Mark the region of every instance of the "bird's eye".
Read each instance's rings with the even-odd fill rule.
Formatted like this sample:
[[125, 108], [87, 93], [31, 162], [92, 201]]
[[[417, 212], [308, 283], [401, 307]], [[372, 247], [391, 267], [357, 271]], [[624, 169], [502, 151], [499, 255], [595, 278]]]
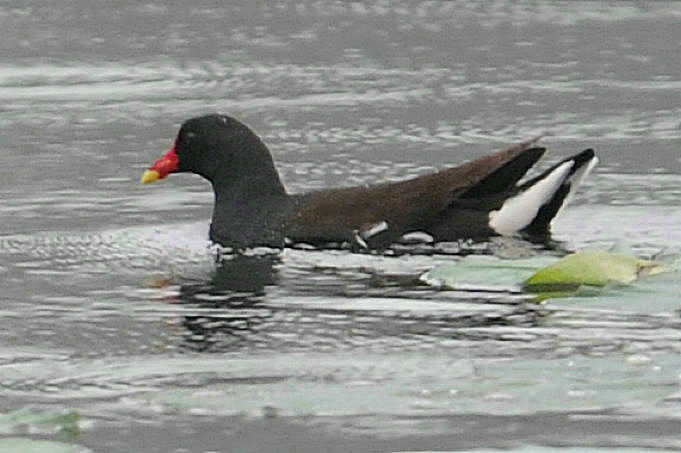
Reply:
[[196, 135], [196, 133], [192, 132], [185, 132], [180, 135], [179, 140], [182, 144], [187, 144], [191, 142], [195, 139]]

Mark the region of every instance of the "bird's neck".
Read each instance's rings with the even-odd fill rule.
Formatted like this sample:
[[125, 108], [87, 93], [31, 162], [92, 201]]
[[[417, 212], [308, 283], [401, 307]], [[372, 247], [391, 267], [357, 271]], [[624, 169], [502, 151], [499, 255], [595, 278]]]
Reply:
[[276, 171], [272, 172], [259, 172], [255, 174], [241, 175], [235, 180], [227, 180], [215, 181], [212, 183], [215, 196], [215, 204], [223, 204], [247, 205], [257, 200], [272, 198], [288, 197], [286, 191]]
[[215, 199], [210, 234], [212, 240], [226, 246], [238, 248], [258, 246], [283, 247], [284, 234], [283, 229], [284, 219], [291, 205], [291, 198], [285, 191], [277, 175], [275, 179], [271, 176], [267, 178], [242, 178], [237, 182], [215, 188]]

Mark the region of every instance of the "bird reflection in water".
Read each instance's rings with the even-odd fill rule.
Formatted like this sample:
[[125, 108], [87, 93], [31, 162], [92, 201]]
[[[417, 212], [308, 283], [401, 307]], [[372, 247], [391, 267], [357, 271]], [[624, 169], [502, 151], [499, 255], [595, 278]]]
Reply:
[[185, 348], [197, 351], [223, 351], [238, 349], [256, 340], [252, 337], [257, 335], [257, 331], [272, 315], [272, 311], [261, 306], [266, 293], [266, 287], [276, 284], [277, 280], [276, 264], [281, 261], [277, 254], [250, 256], [235, 254], [220, 258], [210, 280], [205, 282], [183, 284], [179, 291], [178, 302], [195, 306], [202, 310], [184, 317], [181, 323], [188, 331], [185, 338]]

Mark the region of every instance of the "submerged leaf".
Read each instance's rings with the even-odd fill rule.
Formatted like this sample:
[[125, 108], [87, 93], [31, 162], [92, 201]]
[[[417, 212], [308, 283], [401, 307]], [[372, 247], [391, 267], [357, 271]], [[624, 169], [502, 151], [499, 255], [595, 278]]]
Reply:
[[26, 407], [4, 414], [0, 414], [0, 433], [4, 434], [14, 432], [17, 426], [29, 426], [36, 432], [49, 432], [58, 431], [74, 438], [79, 432], [80, 415], [78, 411], [74, 409], [67, 409], [55, 411], [47, 410], [41, 410], [36, 408]]
[[469, 255], [454, 263], [441, 265], [421, 275], [420, 280], [429, 285], [439, 287], [454, 289], [486, 291], [521, 291], [522, 282], [539, 268], [555, 261], [556, 257], [538, 257], [508, 260], [490, 256]]
[[0, 450], [4, 453], [25, 453], [29, 452], [34, 453], [84, 453], [92, 451], [82, 446], [47, 440], [37, 440], [28, 438], [14, 437], [10, 437], [0, 439]]

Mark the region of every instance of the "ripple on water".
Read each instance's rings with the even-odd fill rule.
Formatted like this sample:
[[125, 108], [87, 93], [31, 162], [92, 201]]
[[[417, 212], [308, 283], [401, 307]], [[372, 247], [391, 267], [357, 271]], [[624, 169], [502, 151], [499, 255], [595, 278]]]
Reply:
[[[645, 407], [649, 408], [666, 398], [667, 415], [678, 413], [678, 402], [673, 401], [677, 377], [669, 371], [680, 366], [677, 354], [659, 354], [645, 357], [640, 354], [623, 357], [571, 357], [548, 359], [453, 358], [442, 353], [429, 355], [402, 351], [398, 362], [393, 354], [356, 351], [336, 354], [306, 352], [281, 354], [254, 352], [250, 355], [195, 355], [174, 357], [130, 356], [115, 361], [98, 359], [76, 360], [57, 362], [46, 359], [18, 364], [8, 369], [2, 380], [8, 395], [33, 394], [54, 401], [76, 398], [106, 398], [108, 411], [142, 413], [146, 412], [200, 414], [214, 416], [239, 415], [262, 416], [264, 408], [270, 407], [280, 416], [341, 416], [373, 414], [409, 416], [444, 416], [448, 414], [470, 414], [527, 415], [542, 412], [606, 411], [614, 407], [629, 407], [621, 413], [638, 414]], [[604, 420], [617, 418], [604, 412]]]
[[[395, 437], [441, 433], [480, 445], [513, 446], [517, 443], [658, 446], [678, 449], [680, 338], [677, 278], [608, 289], [603, 297], [552, 300], [540, 306], [517, 294], [486, 291], [442, 291], [415, 285], [415, 276], [435, 265], [456, 260], [457, 246], [409, 256], [360, 255], [339, 251], [287, 250], [273, 263], [237, 261], [235, 266], [216, 266], [205, 240], [212, 193], [186, 178], [142, 194], [133, 188], [139, 170], [167, 146], [183, 118], [217, 109], [243, 118], [270, 143], [290, 189], [297, 190], [395, 180], [473, 157], [543, 132], [543, 143], [554, 150], [545, 165], [583, 147], [596, 147], [603, 163], [555, 225], [556, 235], [571, 247], [608, 247], [623, 237], [637, 253], [648, 256], [679, 244], [679, 109], [678, 8], [667, 2], [647, 4], [468, 2], [269, 2], [214, 8], [189, 2], [172, 5], [131, 2], [112, 8], [77, 0], [55, 6], [49, 2], [0, 4], [0, 53], [9, 55], [0, 66], [0, 99], [3, 165], [0, 170], [2, 307], [0, 313], [0, 387], [9, 405], [74, 405], [103, 432], [119, 434], [122, 427], [143, 426], [145, 440], [151, 426], [185, 426], [198, 432], [216, 422], [213, 434], [263, 419], [332, 431]], [[36, 429], [32, 421], [7, 428], [0, 413], [2, 434], [55, 435]]]

